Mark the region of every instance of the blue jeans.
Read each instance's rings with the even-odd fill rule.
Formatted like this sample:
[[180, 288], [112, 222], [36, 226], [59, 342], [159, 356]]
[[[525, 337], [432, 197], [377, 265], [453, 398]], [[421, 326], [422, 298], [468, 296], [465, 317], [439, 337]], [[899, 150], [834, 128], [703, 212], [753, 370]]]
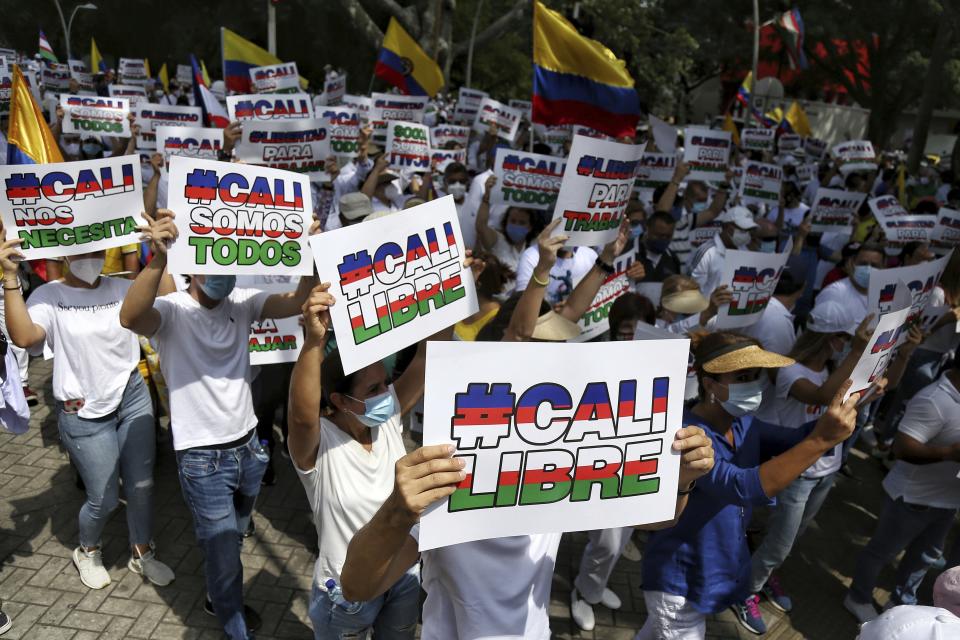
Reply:
[[367, 637], [368, 630], [373, 629], [376, 640], [413, 640], [419, 615], [420, 578], [416, 569], [407, 573], [384, 594], [363, 604], [355, 614], [349, 614], [340, 607], [333, 604], [324, 590], [313, 584], [309, 614], [314, 630], [315, 640], [359, 640]]
[[760, 546], [754, 551], [751, 561], [751, 581], [750, 594], [758, 593], [766, 583], [773, 571], [780, 566], [789, 554], [793, 546], [819, 511], [834, 483], [835, 473], [824, 477], [816, 478], [799, 477], [776, 496], [777, 502], [769, 519], [767, 532]]
[[123, 482], [130, 545], [144, 545], [151, 542], [153, 521], [153, 472], [155, 460], [154, 414], [151, 399], [145, 383], [138, 371], [134, 371], [129, 379], [118, 408], [109, 415], [92, 419], [81, 418], [77, 413], [64, 413], [62, 402], [57, 402], [58, 426], [61, 440], [85, 485], [86, 497], [79, 514], [79, 543], [85, 547], [100, 546], [102, 532], [111, 514], [119, 502], [119, 480]]
[[240, 556], [244, 532], [249, 523], [262, 478], [269, 459], [254, 433], [245, 444], [231, 449], [190, 449], [177, 452], [179, 476], [183, 496], [193, 517], [196, 538], [204, 555], [204, 569], [208, 594], [216, 614], [227, 635], [234, 640], [251, 638], [243, 614], [243, 569]]
[[901, 499], [894, 500], [886, 495], [883, 510], [872, 538], [860, 554], [849, 593], [852, 599], [861, 603], [869, 603], [880, 572], [905, 547], [906, 552], [897, 569], [895, 588], [890, 597], [894, 604], [911, 605], [917, 604], [916, 592], [931, 565], [943, 554], [943, 547], [956, 513], [956, 509], [946, 509], [908, 504]]

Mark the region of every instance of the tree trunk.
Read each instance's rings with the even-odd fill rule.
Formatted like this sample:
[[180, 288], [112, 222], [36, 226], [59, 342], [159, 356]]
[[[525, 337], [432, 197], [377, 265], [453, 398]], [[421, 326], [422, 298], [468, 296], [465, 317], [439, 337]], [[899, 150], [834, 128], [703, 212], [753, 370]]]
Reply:
[[381, 45], [384, 34], [377, 25], [373, 21], [358, 0], [336, 0], [341, 7], [346, 18], [343, 22], [350, 24], [359, 31], [365, 44], [375, 49], [379, 49]]
[[948, 47], [951, 30], [951, 22], [947, 15], [941, 15], [938, 21], [931, 56], [924, 83], [923, 91], [914, 125], [913, 136], [907, 163], [908, 171], [914, 175], [918, 170], [925, 151], [926, 143], [935, 102], [940, 93], [941, 88], [940, 84], [946, 62], [950, 52]]

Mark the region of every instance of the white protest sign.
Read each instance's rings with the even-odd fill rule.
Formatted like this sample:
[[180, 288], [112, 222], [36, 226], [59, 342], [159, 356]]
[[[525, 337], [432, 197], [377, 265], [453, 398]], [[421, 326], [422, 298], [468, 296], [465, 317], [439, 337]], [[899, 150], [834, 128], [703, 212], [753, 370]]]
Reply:
[[128, 137], [132, 134], [128, 117], [130, 110], [130, 104], [127, 99], [111, 98], [96, 96], [76, 96], [63, 94], [60, 98], [60, 105], [65, 111], [61, 130], [65, 133], [87, 134], [98, 136], [103, 135], [117, 137]]
[[818, 165], [815, 163], [806, 163], [795, 166], [795, 175], [802, 185], [806, 185], [818, 176]]
[[643, 150], [641, 146], [600, 140], [577, 135], [573, 141], [558, 196], [553, 218], [563, 220], [555, 235], [564, 234], [569, 236], [568, 246], [601, 246], [616, 237], [626, 206], [630, 199], [632, 186]]
[[931, 241], [931, 247], [940, 250], [947, 250], [956, 246], [960, 239], [960, 211], [953, 210], [945, 207], [941, 207], [936, 217], [937, 222], [933, 230]]
[[217, 128], [171, 126], [158, 126], [155, 131], [156, 145], [157, 151], [163, 154], [166, 161], [173, 155], [196, 158], [216, 160], [223, 146], [223, 129]]
[[470, 128], [465, 126], [449, 125], [444, 124], [432, 127], [430, 131], [431, 137], [431, 145], [436, 148], [444, 148], [448, 143], [452, 142], [458, 145], [462, 148], [466, 148], [468, 143], [470, 132]]
[[254, 94], [226, 96], [226, 104], [230, 121], [294, 119], [314, 117], [312, 101], [306, 93], [290, 93], [288, 94]]
[[787, 250], [781, 253], [768, 253], [727, 249], [724, 259], [720, 285], [727, 285], [732, 293], [731, 303], [719, 307], [716, 319], [716, 329], [736, 329], [751, 326], [759, 320], [773, 294], [791, 252], [792, 243], [788, 243]]
[[663, 153], [644, 151], [641, 157], [634, 185], [635, 190], [639, 193], [641, 200], [650, 201], [654, 192], [658, 187], [668, 184], [672, 180], [676, 167], [677, 158], [675, 153]]
[[429, 128], [424, 125], [410, 122], [391, 121], [387, 122], [387, 138], [385, 150], [390, 167], [399, 170], [410, 170], [416, 172], [426, 172], [431, 170], [431, 156], [430, 151]]
[[324, 101], [326, 105], [331, 106], [340, 105], [343, 101], [344, 96], [346, 92], [347, 73], [341, 74], [332, 74], [326, 78], [324, 85]]
[[851, 394], [859, 392], [862, 398], [874, 384], [882, 378], [896, 352], [895, 348], [900, 341], [908, 333], [910, 306], [881, 315], [868, 343], [850, 376], [852, 384], [844, 397], [844, 402]]
[[154, 104], [141, 102], [133, 109], [135, 116], [135, 124], [140, 125], [140, 133], [137, 137], [137, 148], [156, 149], [156, 128], [160, 126], [185, 126], [198, 127], [202, 126], [202, 109], [198, 107]]
[[[951, 305], [932, 305], [932, 298], [923, 310], [919, 318], [919, 327], [926, 333], [931, 332], [936, 324], [945, 315], [949, 313], [953, 316]], [[951, 317], [951, 323], [956, 329], [957, 323], [955, 317]]]
[[775, 129], [757, 128], [744, 128], [740, 135], [742, 149], [748, 151], [773, 151], [775, 140]]
[[660, 153], [669, 154], [674, 154], [676, 151], [677, 132], [676, 127], [651, 114], [648, 119], [651, 132], [657, 148]]
[[12, 87], [12, 75], [8, 68], [8, 65], [0, 59], [0, 115], [5, 115], [9, 113]]
[[428, 100], [427, 96], [408, 96], [379, 93], [372, 93], [372, 104], [369, 116], [373, 131], [373, 140], [382, 143], [386, 141], [388, 121], [399, 121], [415, 123], [421, 123]]
[[867, 140], [857, 140], [839, 143], [832, 148], [831, 154], [838, 164], [840, 171], [844, 174], [860, 171], [871, 171], [877, 169], [876, 156], [872, 143]]
[[71, 72], [69, 66], [65, 64], [50, 63], [42, 69], [43, 83], [47, 89], [55, 92], [59, 92], [68, 90], [71, 77]]
[[460, 87], [458, 94], [458, 99], [454, 111], [454, 119], [458, 122], [464, 125], [471, 126], [474, 122], [482, 100], [488, 96], [486, 92], [465, 87]]
[[349, 374], [453, 325], [479, 310], [472, 273], [463, 266], [465, 251], [455, 205], [451, 195], [388, 216], [313, 236], [311, 242], [320, 280], [331, 283], [330, 292], [337, 301], [330, 311], [344, 372]]
[[253, 90], [260, 94], [293, 90], [298, 93], [300, 84], [296, 61], [249, 68], [249, 73]]
[[473, 131], [483, 134], [488, 131], [491, 123], [495, 123], [497, 127], [497, 136], [512, 142], [515, 138], [522, 116], [522, 112], [490, 98], [484, 97], [480, 104], [473, 125]]
[[636, 252], [631, 249], [614, 260], [614, 272], [606, 276], [602, 285], [586, 311], [577, 321], [582, 333], [569, 341], [577, 343], [589, 341], [601, 335], [609, 329], [609, 312], [615, 301], [632, 289], [632, 283], [626, 272], [633, 263]]
[[329, 135], [330, 145], [330, 151], [340, 157], [353, 158], [357, 156], [359, 149], [359, 141], [361, 122], [356, 108], [343, 105], [338, 106], [327, 106], [321, 107], [318, 116], [325, 120]]
[[777, 144], [778, 150], [780, 154], [791, 152], [800, 148], [802, 141], [801, 137], [798, 134], [784, 133], [780, 135]]
[[563, 158], [531, 153], [505, 148], [497, 148], [493, 169], [497, 181], [491, 193], [491, 206], [501, 205], [514, 206], [530, 209], [548, 210], [552, 209], [559, 193], [565, 170], [565, 162]]
[[713, 221], [704, 226], [696, 227], [690, 231], [689, 238], [691, 249], [695, 250], [705, 243], [711, 242], [716, 235], [721, 231], [722, 223]]
[[903, 208], [895, 196], [888, 195], [870, 199], [869, 205], [877, 221], [883, 230], [886, 238], [890, 243], [899, 245], [911, 242], [929, 242], [931, 238], [938, 219], [936, 215], [926, 214], [912, 214]]
[[605, 529], [670, 520], [675, 515], [680, 456], [671, 447], [681, 422], [689, 340], [682, 339], [578, 344], [435, 342], [428, 343], [424, 408], [424, 445], [451, 443], [457, 447], [456, 456], [464, 460], [466, 476], [451, 497], [433, 504], [420, 519], [420, 551], [469, 541], [510, 536], [577, 531], [585, 527]]
[[189, 65], [181, 64], [177, 64], [175, 78], [178, 83], [185, 85], [190, 85], [193, 81], [193, 76], [192, 67]]
[[530, 121], [532, 117], [532, 103], [531, 101], [515, 99], [510, 99], [508, 102], [508, 106], [519, 111], [527, 121]]
[[431, 167], [436, 171], [442, 173], [450, 163], [457, 163], [466, 165], [466, 149], [450, 149], [452, 150], [430, 148]]
[[815, 138], [809, 137], [804, 139], [804, 151], [807, 156], [814, 159], [819, 160], [823, 157], [827, 149], [828, 145], [826, 141]]
[[783, 173], [783, 169], [779, 165], [747, 161], [744, 167], [744, 171], [739, 183], [739, 195], [741, 203], [748, 205], [753, 204], [773, 206], [778, 205]]
[[128, 100], [131, 105], [135, 105], [141, 102], [148, 102], [148, 100], [145, 87], [141, 86], [129, 85], [112, 84], [108, 86], [110, 97], [117, 98], [124, 98]]
[[[304, 338], [304, 332], [300, 322], [301, 316], [297, 315], [285, 318], [270, 318], [254, 321], [251, 325], [248, 346], [250, 364], [255, 366], [260, 365], [295, 362], [299, 355]], [[295, 291], [299, 282], [299, 277], [283, 276], [239, 276], [237, 280], [237, 288], [252, 288], [272, 294], [282, 294]]]
[[325, 160], [331, 152], [327, 126], [324, 120], [312, 118], [293, 119], [272, 121], [248, 121], [242, 125], [242, 136], [235, 149], [237, 158], [241, 161], [300, 173], [313, 174], [323, 173]]
[[148, 83], [150, 79], [147, 73], [145, 59], [125, 58], [121, 57], [118, 62], [118, 70], [121, 83], [142, 86]]
[[710, 181], [723, 182], [727, 170], [732, 141], [730, 132], [699, 127], [686, 127], [684, 137], [685, 142], [683, 160], [691, 168], [687, 177], [687, 181]]
[[600, 131], [584, 125], [578, 124], [574, 124], [572, 127], [573, 136], [580, 135], [597, 139], [613, 141], [616, 139]]
[[817, 190], [810, 212], [811, 231], [824, 233], [829, 232], [852, 233], [854, 216], [861, 206], [866, 197], [864, 193], [846, 191], [841, 189], [832, 189], [821, 187]]
[[311, 275], [313, 268], [307, 237], [313, 214], [313, 201], [308, 177], [291, 172], [253, 165], [172, 156], [169, 165], [168, 207], [175, 212], [179, 237], [168, 251], [170, 273], [258, 275]]
[[370, 120], [369, 116], [372, 105], [372, 98], [365, 96], [358, 96], [345, 94], [342, 99], [342, 104], [355, 109], [360, 120], [361, 124], [367, 124]]
[[8, 240], [18, 238], [22, 240], [21, 248], [27, 260], [58, 257], [101, 250], [139, 242], [138, 225], [142, 223], [143, 197], [139, 158], [134, 155], [82, 161], [34, 165], [0, 165], [0, 182], [3, 188], [0, 209]]
[[910, 306], [908, 318], [911, 322], [916, 319], [926, 306], [945, 269], [949, 259], [948, 255], [935, 260], [911, 266], [885, 269], [871, 269], [867, 300], [868, 313], [878, 315], [888, 313], [898, 308], [897, 303], [898, 288], [906, 287]]

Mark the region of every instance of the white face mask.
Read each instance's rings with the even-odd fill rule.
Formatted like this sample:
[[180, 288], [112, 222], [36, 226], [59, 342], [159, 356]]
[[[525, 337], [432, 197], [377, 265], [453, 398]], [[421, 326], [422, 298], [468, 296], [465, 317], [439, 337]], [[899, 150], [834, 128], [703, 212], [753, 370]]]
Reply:
[[103, 256], [98, 258], [81, 258], [69, 260], [69, 272], [85, 283], [92, 285], [100, 275], [105, 261]]
[[452, 183], [448, 184], [446, 189], [449, 194], [453, 196], [455, 200], [459, 200], [465, 197], [467, 190], [467, 188], [465, 184], [457, 182]]
[[74, 156], [78, 156], [80, 152], [80, 143], [66, 143], [62, 145], [64, 150], [68, 155]]
[[749, 232], [738, 228], [733, 231], [731, 238], [734, 245], [739, 249], [748, 245], [751, 239], [751, 236]]

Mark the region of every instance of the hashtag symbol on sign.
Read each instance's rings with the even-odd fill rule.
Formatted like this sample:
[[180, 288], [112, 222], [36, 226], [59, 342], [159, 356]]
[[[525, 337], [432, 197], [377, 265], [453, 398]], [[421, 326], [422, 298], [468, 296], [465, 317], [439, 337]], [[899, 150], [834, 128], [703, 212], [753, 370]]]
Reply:
[[515, 404], [515, 394], [510, 391], [511, 385], [507, 383], [469, 383], [465, 393], [456, 394], [454, 415], [451, 422], [451, 437], [458, 442], [458, 449], [495, 448], [501, 439], [508, 436]]

